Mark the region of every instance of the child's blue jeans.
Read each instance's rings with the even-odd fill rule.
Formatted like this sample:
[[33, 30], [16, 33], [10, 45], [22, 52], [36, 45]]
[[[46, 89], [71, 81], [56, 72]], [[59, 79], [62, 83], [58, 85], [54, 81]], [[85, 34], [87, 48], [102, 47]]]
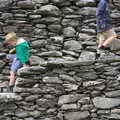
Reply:
[[12, 60], [11, 69], [12, 72], [17, 72], [17, 71], [21, 66], [22, 68], [22, 65], [20, 61], [17, 56], [17, 54], [8, 54], [8, 58]]

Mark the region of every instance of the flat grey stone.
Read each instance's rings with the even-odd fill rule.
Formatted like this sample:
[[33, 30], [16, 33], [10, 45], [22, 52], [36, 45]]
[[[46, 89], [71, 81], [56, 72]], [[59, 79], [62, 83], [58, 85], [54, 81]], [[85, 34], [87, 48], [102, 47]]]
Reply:
[[68, 120], [86, 120], [90, 115], [91, 114], [87, 111], [83, 111], [85, 112], [69, 112], [64, 114], [65, 119]]
[[39, 13], [43, 15], [52, 16], [59, 16], [60, 15], [60, 11], [59, 8], [53, 5], [47, 5], [43, 6], [35, 12]]
[[54, 84], [54, 83], [58, 84], [62, 84], [63, 82], [61, 80], [60, 81], [58, 77], [49, 77], [47, 76], [43, 78], [43, 82], [45, 83], [49, 83]]
[[30, 59], [30, 65], [34, 66], [37, 65], [38, 65], [44, 62], [44, 59], [37, 56], [31, 56]]
[[71, 40], [64, 43], [64, 49], [71, 50], [76, 50], [74, 51], [81, 50], [82, 46], [81, 46], [80, 42], [73, 40]]
[[95, 16], [96, 14], [96, 7], [82, 7], [82, 8], [78, 10], [78, 12], [80, 15], [89, 16]]
[[48, 52], [44, 52], [39, 54], [39, 56], [44, 57], [61, 57], [62, 55], [62, 53], [58, 51], [50, 51]]
[[46, 4], [50, 1], [48, 0], [31, 0], [37, 4], [42, 4], [40, 3], [45, 4]]
[[103, 109], [110, 109], [116, 107], [120, 105], [120, 99], [114, 98], [107, 98], [101, 97], [97, 97], [93, 99], [93, 104], [94, 102], [95, 107]]
[[106, 96], [109, 97], [114, 97], [112, 98], [116, 97], [120, 97], [120, 90], [115, 90], [117, 91], [113, 91], [105, 93]]
[[74, 28], [72, 27], [67, 27], [63, 29], [63, 33], [65, 37], [74, 37], [74, 36], [76, 32]]
[[0, 10], [4, 10], [9, 8], [9, 7], [12, 2], [12, 0], [0, 0]]
[[110, 114], [112, 115], [104, 116], [104, 117], [110, 120], [120, 120], [120, 115], [118, 114]]
[[6, 63], [4, 61], [0, 60], [0, 69], [3, 68]]
[[51, 0], [51, 2], [55, 4], [63, 3], [67, 0]]
[[18, 7], [25, 9], [23, 8], [28, 9], [33, 9], [35, 5], [35, 3], [30, 0], [26, 0], [24, 1], [18, 1], [18, 5], [17, 3]]
[[21, 118], [25, 118], [29, 116], [29, 112], [25, 111], [16, 111], [15, 114], [16, 116]]
[[72, 94], [68, 95], [63, 95], [59, 97], [58, 104], [61, 105], [65, 104], [66, 103], [71, 103], [75, 102], [80, 99], [83, 95], [81, 94]]
[[76, 5], [80, 7], [87, 6], [92, 6], [96, 3], [95, 2], [94, 0], [76, 0]]
[[74, 91], [78, 89], [79, 85], [73, 84], [63, 84], [63, 85], [65, 89], [65, 91], [70, 91], [68, 92], [73, 91]]
[[61, 110], [77, 110], [78, 108], [77, 104], [64, 104], [63, 106], [62, 104]]
[[83, 82], [83, 86], [86, 87], [99, 85], [103, 82], [95, 81], [86, 81], [88, 82]]
[[87, 60], [95, 60], [96, 57], [94, 52], [84, 51], [83, 51], [80, 56], [79, 59], [80, 60], [84, 60], [82, 61]]

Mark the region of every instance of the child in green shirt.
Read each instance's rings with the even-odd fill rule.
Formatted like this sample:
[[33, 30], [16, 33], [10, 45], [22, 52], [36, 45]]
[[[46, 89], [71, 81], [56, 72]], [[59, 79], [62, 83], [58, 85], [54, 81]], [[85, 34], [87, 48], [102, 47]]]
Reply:
[[9, 51], [8, 58], [10, 58], [12, 61], [10, 74], [10, 78], [9, 87], [11, 92], [12, 92], [15, 82], [15, 74], [19, 68], [24, 67], [26, 67], [29, 60], [29, 45], [27, 41], [22, 38], [17, 38], [17, 37], [16, 33], [12, 32], [8, 33], [5, 37], [5, 43], [9, 44], [7, 45], [14, 46], [12, 47], [14, 48]]

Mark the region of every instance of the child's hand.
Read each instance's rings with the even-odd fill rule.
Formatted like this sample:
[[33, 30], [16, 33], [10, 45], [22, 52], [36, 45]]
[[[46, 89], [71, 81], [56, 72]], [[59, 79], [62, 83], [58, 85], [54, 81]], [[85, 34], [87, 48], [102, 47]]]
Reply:
[[29, 65], [23, 64], [24, 69], [25, 67], [29, 67], [27, 66]]
[[9, 53], [15, 53], [16, 52], [15, 48], [14, 48], [10, 50]]

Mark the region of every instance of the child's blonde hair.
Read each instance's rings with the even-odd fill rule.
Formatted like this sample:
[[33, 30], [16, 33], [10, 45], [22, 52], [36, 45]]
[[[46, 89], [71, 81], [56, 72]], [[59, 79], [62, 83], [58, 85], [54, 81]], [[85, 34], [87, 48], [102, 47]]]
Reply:
[[5, 37], [5, 41], [8, 42], [14, 40], [18, 39], [17, 38], [17, 36], [15, 32], [12, 32], [8, 33]]

